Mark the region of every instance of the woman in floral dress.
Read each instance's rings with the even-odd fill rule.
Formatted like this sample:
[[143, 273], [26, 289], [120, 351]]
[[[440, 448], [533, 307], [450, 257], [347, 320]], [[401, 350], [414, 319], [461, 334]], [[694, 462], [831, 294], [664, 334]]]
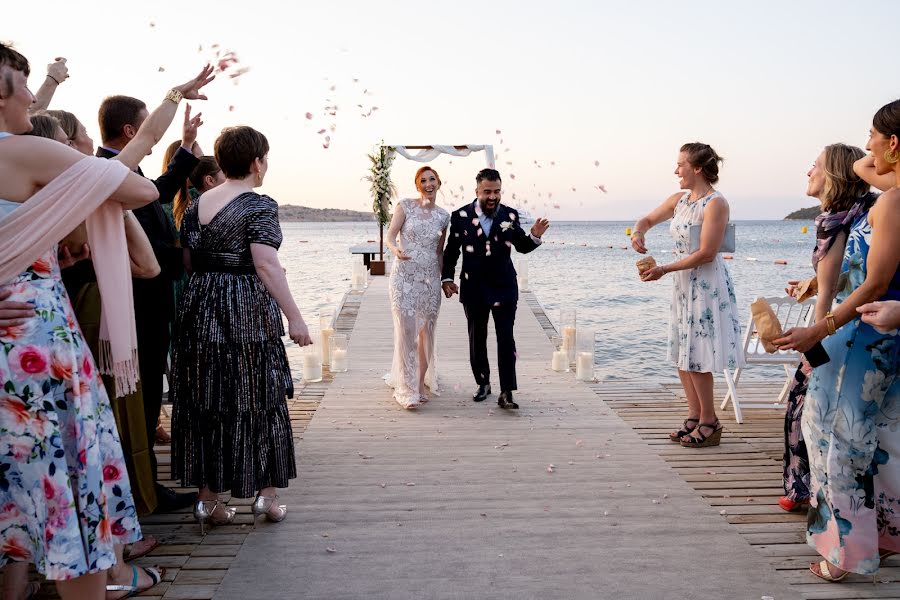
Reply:
[[[719, 445], [722, 427], [716, 416], [713, 389], [713, 373], [742, 366], [743, 360], [739, 320], [733, 284], [723, 258], [718, 254], [729, 219], [729, 208], [725, 198], [712, 187], [718, 180], [718, 165], [722, 160], [710, 146], [702, 143], [691, 143], [681, 146], [675, 173], [679, 178], [680, 189], [688, 191], [674, 194], [653, 211], [635, 223], [632, 245], [639, 253], [647, 253], [643, 235], [654, 226], [671, 218], [670, 231], [675, 242], [675, 262], [650, 268], [641, 277], [643, 281], [653, 281], [673, 272], [674, 285], [669, 334], [668, 357], [676, 366], [688, 401], [688, 417], [679, 431], [670, 434], [670, 440], [692, 448]], [[690, 227], [701, 225], [700, 248], [692, 252], [690, 248]]]
[[[32, 316], [12, 325], [5, 323], [0, 329], [0, 553], [0, 565], [31, 562], [48, 579], [55, 580], [62, 599], [102, 599], [108, 569], [115, 561], [114, 545], [137, 541], [140, 533], [112, 410], [92, 357], [81, 334], [60, 276], [55, 247], [49, 248], [25, 270], [0, 282], [0, 297], [33, 306]], [[97, 161], [52, 140], [10, 134], [27, 132], [30, 127], [27, 110], [35, 98], [27, 88], [28, 60], [7, 46], [0, 44], [0, 93], [5, 101], [0, 109], [0, 213], [0, 224], [36, 193], [80, 161]], [[153, 184], [122, 168], [124, 180], [112, 194], [126, 208], [139, 208], [157, 197]]]
[[[848, 232], [858, 216], [868, 211], [876, 196], [870, 192], [870, 185], [853, 172], [853, 164], [866, 154], [857, 147], [839, 143], [826, 146], [817, 158], [808, 173], [807, 195], [820, 200], [823, 212], [816, 218], [816, 244], [812, 257], [812, 265], [817, 278], [818, 288], [814, 314], [815, 321], [821, 321], [831, 309], [835, 297]], [[786, 495], [779, 499], [779, 505], [786, 511], [805, 511], [809, 504], [809, 465], [806, 444], [802, 435], [801, 420], [805, 398], [812, 369], [807, 359], [802, 357], [789, 392], [784, 424], [785, 447], [783, 461], [783, 484]], [[789, 282], [788, 292], [793, 295], [795, 282]]]
[[[811, 565], [811, 572], [824, 579], [837, 582], [852, 572], [867, 575], [875, 574], [883, 558], [900, 550], [900, 335], [897, 330], [881, 332], [861, 320], [856, 308], [875, 300], [900, 300], [900, 189], [893, 187], [882, 194], [867, 214], [857, 218], [849, 234], [842, 269], [849, 274], [847, 287], [838, 293], [839, 307], [811, 327], [791, 329], [774, 342], [778, 347], [805, 351], [821, 340], [831, 360], [812, 372], [801, 424], [809, 455], [812, 499], [807, 536], [808, 543], [825, 559]], [[900, 182], [900, 100], [881, 108], [876, 115], [867, 149], [872, 152], [874, 169], [879, 176], [892, 172]]]

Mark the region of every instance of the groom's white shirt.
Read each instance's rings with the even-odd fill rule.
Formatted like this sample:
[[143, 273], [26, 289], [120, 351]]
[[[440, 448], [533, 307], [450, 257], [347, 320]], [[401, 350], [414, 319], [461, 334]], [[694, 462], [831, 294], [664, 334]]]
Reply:
[[[474, 210], [481, 226], [482, 230], [485, 234], [485, 236], [489, 235], [493, 224], [493, 217], [490, 217], [484, 214], [481, 208], [480, 203], [476, 200], [474, 203]], [[542, 240], [529, 232], [529, 235], [536, 245], [542, 245]], [[442, 280], [442, 283], [447, 282], [452, 282], [453, 279], [448, 278]]]

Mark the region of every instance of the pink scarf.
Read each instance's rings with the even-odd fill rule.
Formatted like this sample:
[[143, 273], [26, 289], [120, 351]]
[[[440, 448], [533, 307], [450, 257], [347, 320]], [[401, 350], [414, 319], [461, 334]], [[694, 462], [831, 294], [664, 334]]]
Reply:
[[6, 217], [0, 219], [0, 284], [7, 283], [28, 268], [49, 249], [66, 236], [78, 223], [85, 222], [101, 298], [100, 356], [96, 357], [100, 372], [114, 376], [117, 397], [135, 391], [138, 378], [138, 361], [130, 266], [126, 244], [122, 204], [109, 198], [130, 172], [121, 162], [86, 156], [63, 172]]

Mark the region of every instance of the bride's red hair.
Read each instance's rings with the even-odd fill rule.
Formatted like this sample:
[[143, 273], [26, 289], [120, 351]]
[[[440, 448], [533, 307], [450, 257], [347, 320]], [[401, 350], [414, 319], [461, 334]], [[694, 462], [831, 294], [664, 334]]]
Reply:
[[414, 180], [417, 191], [421, 192], [420, 181], [422, 174], [428, 171], [433, 172], [438, 182], [438, 185], [441, 186], [442, 184], [440, 177], [438, 173], [435, 169], [431, 167], [426, 165], [418, 169], [414, 177]]

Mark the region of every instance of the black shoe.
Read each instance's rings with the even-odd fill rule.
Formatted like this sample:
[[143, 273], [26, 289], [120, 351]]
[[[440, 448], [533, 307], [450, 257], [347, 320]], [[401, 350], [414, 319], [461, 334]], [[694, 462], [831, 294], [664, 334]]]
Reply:
[[168, 513], [187, 508], [193, 507], [197, 501], [198, 495], [196, 492], [178, 493], [157, 483], [156, 488], [158, 504], [156, 508], [152, 513], [157, 514]]
[[500, 408], [507, 409], [518, 409], [519, 405], [514, 402], [512, 392], [502, 391], [498, 398], [498, 404]]
[[480, 385], [476, 391], [473, 395], [473, 401], [478, 402], [484, 401], [491, 393], [491, 387], [489, 383], [485, 385]]

